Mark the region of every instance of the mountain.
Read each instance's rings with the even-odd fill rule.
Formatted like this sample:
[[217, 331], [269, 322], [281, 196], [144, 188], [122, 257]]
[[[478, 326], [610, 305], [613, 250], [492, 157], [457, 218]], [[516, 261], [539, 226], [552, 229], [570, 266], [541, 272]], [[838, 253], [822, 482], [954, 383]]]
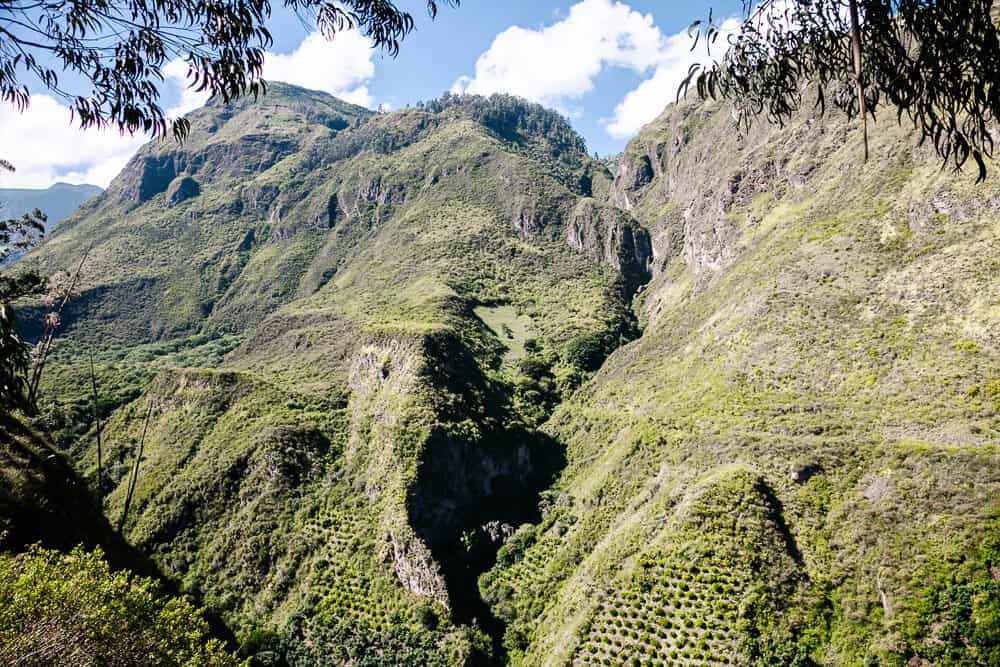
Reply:
[[782, 128], [760, 123], [744, 138], [733, 132], [728, 108], [712, 103], [672, 105], [628, 145], [609, 198], [637, 219], [653, 239], [654, 277], [634, 303], [643, 335], [612, 354], [593, 379], [559, 406], [542, 430], [566, 447], [568, 464], [547, 494], [553, 500], [543, 522], [520, 528], [500, 552], [498, 566], [480, 580], [485, 598], [507, 624], [512, 656], [522, 664], [621, 664], [623, 658], [647, 664], [993, 664], [997, 660], [1000, 540], [1000, 196], [995, 175], [982, 187], [966, 174], [945, 173], [912, 133], [886, 122], [877, 127], [868, 164], [860, 160], [860, 129], [844, 120], [802, 113]]
[[106, 513], [115, 519], [122, 513], [134, 443], [141, 439], [147, 406], [152, 409], [133, 509], [125, 525], [126, 538], [225, 620], [241, 638], [274, 632], [289, 660], [310, 664], [318, 656], [374, 641], [392, 661], [443, 663], [496, 651], [483, 631], [496, 632], [474, 582], [505, 534], [537, 514], [537, 494], [559, 469], [564, 452], [537, 427], [619, 341], [636, 333], [628, 299], [649, 274], [650, 238], [630, 217], [604, 201], [612, 180], [559, 115], [511, 98], [452, 98], [382, 116], [310, 91], [274, 84], [260, 104], [211, 105], [193, 114], [191, 139], [182, 146], [162, 141], [143, 148], [107, 190], [62, 224], [28, 259], [47, 274], [76, 265], [89, 247], [78, 296], [63, 314], [65, 340], [48, 376], [50, 425], [81, 471], [96, 479], [96, 457], [89, 428], [89, 350], [94, 348], [109, 419], [105, 431]]
[[[1000, 188], [940, 170], [935, 157], [895, 125], [879, 125], [868, 164], [860, 162], [857, 127], [803, 113], [782, 129], [759, 124], [745, 137], [733, 131], [725, 105], [682, 102], [643, 130], [608, 171], [559, 115], [511, 97], [447, 96], [415, 108], [379, 115], [316, 92], [275, 83], [258, 103], [210, 104], [191, 115], [191, 138], [144, 146], [103, 194], [85, 204], [25, 259], [46, 273], [72, 270], [86, 254], [78, 295], [62, 315], [61, 336], [44, 380], [43, 418], [58, 447], [95, 491], [98, 476], [88, 354], [96, 356], [103, 432], [104, 513], [115, 524], [123, 514], [135, 458], [139, 471], [122, 536], [182, 589], [220, 617], [259, 664], [992, 664], [1000, 634], [1000, 460]], [[25, 334], [37, 337], [45, 311], [41, 303], [22, 310]]]
[[18, 217], [24, 213], [38, 209], [47, 215], [46, 227], [47, 231], [52, 229], [84, 202], [99, 194], [103, 190], [95, 185], [74, 185], [60, 182], [44, 189], [0, 188], [0, 215], [7, 217]]
[[[0, 188], [0, 216], [6, 218], [17, 217], [35, 210], [41, 210], [46, 216], [45, 229], [48, 233], [63, 219], [69, 215], [82, 203], [100, 193], [101, 188], [91, 185], [73, 185], [59, 182], [45, 189], [28, 189]], [[23, 253], [17, 250], [6, 261], [12, 262]]]

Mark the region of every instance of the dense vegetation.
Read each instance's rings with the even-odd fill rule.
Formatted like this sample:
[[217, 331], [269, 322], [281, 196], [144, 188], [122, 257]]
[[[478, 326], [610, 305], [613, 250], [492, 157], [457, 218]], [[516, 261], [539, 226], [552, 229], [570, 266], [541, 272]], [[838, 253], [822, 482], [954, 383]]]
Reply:
[[[610, 174], [557, 115], [509, 97], [449, 97], [389, 114], [374, 114], [320, 94], [276, 84], [260, 103], [211, 104], [191, 116], [192, 138], [182, 146], [160, 143], [145, 147], [106, 191], [65, 222], [25, 263], [48, 273], [70, 266], [93, 244], [45, 377], [39, 419], [129, 544], [232, 631], [244, 656], [260, 664], [756, 664], [824, 665], [989, 664], [996, 659], [1000, 413], [1000, 232], [996, 189], [938, 171], [933, 152], [904, 149], [913, 137], [895, 127], [872, 141], [879, 159], [853, 171], [853, 127], [801, 113], [783, 131], [760, 126], [744, 139], [733, 134], [728, 107], [712, 103], [672, 106], [631, 143]], [[27, 304], [25, 334], [37, 337], [44, 309]], [[104, 424], [99, 468], [95, 415]], [[91, 351], [99, 390], [92, 396]]]
[[88, 552], [78, 548], [66, 553], [36, 548], [14, 555], [0, 554], [0, 663], [14, 665], [90, 664], [113, 665], [173, 665], [221, 667], [240, 664], [210, 632], [207, 624], [186, 600], [163, 597], [154, 581], [135, 577], [127, 572], [111, 572], [100, 551]]

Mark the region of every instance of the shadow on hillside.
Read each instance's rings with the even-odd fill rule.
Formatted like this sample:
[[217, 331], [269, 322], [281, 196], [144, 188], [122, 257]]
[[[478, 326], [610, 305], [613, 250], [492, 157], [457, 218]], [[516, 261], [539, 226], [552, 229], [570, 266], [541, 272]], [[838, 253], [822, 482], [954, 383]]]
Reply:
[[505, 664], [502, 640], [505, 627], [479, 595], [478, 577], [495, 565], [498, 549], [518, 525], [540, 521], [539, 494], [553, 482], [566, 463], [565, 448], [555, 440], [541, 433], [520, 427], [493, 433], [474, 443], [439, 432], [433, 434], [428, 444], [409, 505], [410, 520], [419, 537], [428, 545], [442, 570], [448, 590], [454, 622], [477, 626], [493, 639], [494, 664]]
[[[164, 594], [179, 595], [179, 588], [163, 575], [151, 560], [132, 546], [113, 529], [87, 484], [73, 469], [61, 453], [55, 450], [46, 434], [12, 415], [0, 412], [0, 538], [0, 550], [15, 553], [24, 551], [29, 545], [38, 544], [49, 549], [68, 551], [81, 544], [88, 549], [101, 548], [112, 569], [129, 571], [160, 581]], [[214, 635], [232, 647], [236, 646], [235, 636], [220, 619], [207, 611], [204, 615]]]
[[[133, 280], [99, 286], [82, 290], [67, 302], [60, 315], [60, 323], [56, 333], [61, 337], [73, 332], [76, 340], [88, 338], [90, 323], [96, 320], [101, 322], [103, 327], [124, 340], [142, 342], [187, 331], [175, 325], [167, 325], [165, 317], [159, 315], [163, 292], [162, 282], [152, 278], [138, 278]], [[30, 342], [37, 342], [43, 336], [48, 308], [38, 300], [17, 307], [17, 327], [21, 337]], [[202, 308], [203, 316], [210, 310], [209, 303]]]

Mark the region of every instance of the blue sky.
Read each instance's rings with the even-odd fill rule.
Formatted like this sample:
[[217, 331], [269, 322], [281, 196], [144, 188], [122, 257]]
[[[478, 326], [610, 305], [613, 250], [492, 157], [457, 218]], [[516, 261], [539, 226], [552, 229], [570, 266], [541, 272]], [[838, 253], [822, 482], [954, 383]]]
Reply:
[[[541, 30], [565, 19], [574, 3], [554, 0], [542, 0], [499, 2], [488, 0], [465, 0], [458, 9], [442, 8], [435, 22], [421, 21], [416, 32], [407, 39], [400, 55], [395, 59], [380, 57], [376, 62], [376, 73], [371, 89], [376, 98], [397, 107], [439, 95], [443, 91], [450, 90], [458, 76], [474, 74], [476, 61], [490, 46], [498, 34], [513, 26]], [[594, 79], [594, 89], [570, 106], [580, 114], [571, 116], [571, 122], [586, 139], [590, 148], [603, 154], [620, 151], [626, 141], [609, 135], [599, 121], [612, 115], [615, 107], [625, 95], [651, 74], [622, 67], [607, 67]], [[665, 35], [681, 34], [695, 19], [706, 18], [710, 6], [721, 16], [738, 13], [741, 0], [678, 2], [674, 0], [635, 0], [622, 3], [638, 13], [651, 16], [654, 24]]]
[[[394, 109], [438, 96], [444, 91], [478, 93], [508, 92], [537, 101], [563, 113], [587, 141], [589, 149], [603, 155], [620, 151], [639, 127], [656, 116], [675, 95], [677, 84], [694, 58], [704, 59], [703, 49], [692, 55], [685, 31], [693, 20], [705, 18], [711, 8], [717, 17], [736, 16], [742, 5], [741, 0], [713, 0], [681, 2], [670, 0], [510, 0], [464, 0], [458, 8], [442, 6], [435, 22], [427, 17], [423, 0], [408, 0], [398, 3], [413, 12], [418, 28], [406, 38], [396, 59], [374, 50], [360, 34], [344, 32], [328, 44], [285, 10], [277, 10], [269, 25], [276, 40], [265, 63], [265, 77], [322, 90], [373, 108], [382, 104]], [[69, 115], [59, 100], [35, 90], [31, 108], [23, 115], [0, 105], [0, 143], [5, 157], [18, 167], [17, 174], [0, 176], [0, 187], [44, 187], [58, 180], [106, 185], [145, 139], [104, 131], [81, 132], [69, 126]], [[176, 115], [202, 104], [202, 98], [183, 89], [184, 66], [179, 63], [167, 68], [168, 79], [163, 88], [163, 106]]]

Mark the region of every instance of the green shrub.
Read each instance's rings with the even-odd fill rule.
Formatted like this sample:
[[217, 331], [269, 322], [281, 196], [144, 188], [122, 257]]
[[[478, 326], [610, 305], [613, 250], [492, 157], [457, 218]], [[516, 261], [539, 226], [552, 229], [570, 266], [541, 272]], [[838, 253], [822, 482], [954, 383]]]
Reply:
[[172, 598], [161, 595], [158, 584], [151, 579], [136, 577], [127, 572], [111, 572], [100, 550], [89, 552], [78, 547], [68, 554], [35, 547], [24, 553], [0, 556], [0, 664], [40, 665], [45, 664], [86, 664], [131, 665], [141, 656], [143, 664], [154, 665], [227, 666], [241, 663], [227, 652], [219, 640], [211, 638], [209, 628], [199, 611], [183, 598]]
[[590, 372], [598, 369], [603, 361], [607, 352], [603, 336], [596, 334], [583, 334], [572, 339], [566, 344], [564, 355], [566, 363], [582, 370]]

